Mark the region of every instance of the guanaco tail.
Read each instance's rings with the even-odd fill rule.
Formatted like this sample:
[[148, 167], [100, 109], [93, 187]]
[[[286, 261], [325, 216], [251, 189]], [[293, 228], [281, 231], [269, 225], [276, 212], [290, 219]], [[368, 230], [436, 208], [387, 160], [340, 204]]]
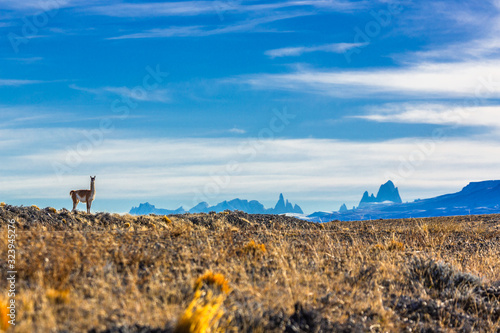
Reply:
[[85, 202], [87, 207], [87, 213], [90, 214], [90, 210], [93, 199], [94, 201], [95, 195], [95, 182], [96, 176], [92, 177], [91, 175], [90, 177], [91, 179], [90, 190], [78, 190], [74, 191], [74, 190], [70, 191], [70, 195], [73, 201], [73, 207], [72, 212], [76, 211], [76, 208], [79, 202]]

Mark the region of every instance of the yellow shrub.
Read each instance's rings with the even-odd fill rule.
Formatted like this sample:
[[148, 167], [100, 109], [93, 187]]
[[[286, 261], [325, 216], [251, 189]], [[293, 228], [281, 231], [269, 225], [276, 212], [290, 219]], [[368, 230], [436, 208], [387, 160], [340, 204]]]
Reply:
[[264, 244], [258, 244], [253, 240], [251, 240], [251, 241], [241, 248], [240, 253], [245, 254], [255, 255], [262, 254], [266, 253], [266, 248]]
[[201, 333], [218, 332], [219, 322], [224, 313], [222, 306], [224, 299], [223, 293], [215, 297], [210, 290], [206, 294], [202, 294], [201, 290], [197, 290], [192, 301], [190, 303], [179, 319], [175, 328], [174, 333]]
[[211, 271], [207, 271], [206, 273], [199, 277], [196, 281], [194, 285], [194, 290], [196, 291], [200, 290], [203, 286], [207, 286], [211, 289], [218, 291], [222, 291], [224, 294], [228, 294], [231, 290], [228, 282], [222, 274], [215, 274]]
[[124, 227], [125, 225], [125, 228], [130, 228], [131, 224], [130, 226], [130, 223], [126, 222], [128, 223], [125, 223]]
[[9, 312], [8, 305], [9, 300], [2, 300], [4, 299], [0, 300], [0, 331], [5, 331], [9, 328], [10, 324], [9, 322], [10, 318], [8, 316]]
[[53, 207], [49, 207], [48, 209], [50, 212], [55, 214], [56, 212], [57, 214], [57, 210], [54, 208]]
[[395, 240], [396, 239], [392, 239], [387, 246], [387, 250], [392, 251], [401, 251], [405, 249], [405, 247], [403, 243]]
[[6, 205], [5, 202], [1, 202], [0, 205], [2, 207]]
[[70, 292], [69, 289], [62, 290], [58, 290], [54, 289], [51, 288], [46, 291], [46, 297], [52, 302], [58, 304], [65, 304], [69, 302], [69, 296]]
[[36, 205], [32, 205], [31, 207], [36, 209], [39, 210], [41, 209]]
[[173, 223], [172, 222], [168, 216], [164, 215], [163, 218], [164, 222], [168, 223], [169, 224]]
[[377, 244], [373, 246], [372, 246], [370, 250], [375, 252], [379, 252], [385, 250], [385, 246], [381, 244]]

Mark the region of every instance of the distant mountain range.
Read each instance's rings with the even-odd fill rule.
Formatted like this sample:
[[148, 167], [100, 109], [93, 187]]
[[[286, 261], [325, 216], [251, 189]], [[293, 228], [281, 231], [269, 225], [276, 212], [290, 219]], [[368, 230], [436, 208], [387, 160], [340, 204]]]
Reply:
[[376, 197], [365, 192], [359, 206], [350, 210], [346, 209], [344, 204], [338, 212], [316, 212], [306, 217], [308, 220], [321, 222], [322, 221], [339, 220], [343, 221], [352, 220], [357, 220], [399, 218], [409, 218], [479, 214], [487, 214], [500, 213], [500, 180], [490, 180], [492, 181], [471, 182], [459, 192], [421, 200], [415, 200], [414, 202], [402, 203], [398, 190], [391, 181], [381, 186], [379, 191]]
[[130, 214], [136, 215], [159, 214], [164, 215], [190, 213], [207, 213], [212, 211], [219, 212], [227, 210], [237, 210], [252, 214], [291, 214], [311, 221], [324, 222], [334, 220], [346, 221], [357, 220], [403, 218], [412, 218], [477, 214], [487, 214], [500, 213], [500, 180], [494, 180], [470, 183], [459, 192], [426, 199], [403, 203], [397, 187], [389, 180], [379, 188], [376, 196], [365, 191], [358, 206], [349, 210], [344, 203], [337, 212], [318, 212], [305, 216], [302, 210], [297, 204], [293, 205], [280, 194], [279, 199], [274, 208], [265, 208], [259, 201], [236, 199], [221, 202], [212, 207], [204, 201], [186, 211], [183, 207], [173, 210], [157, 208], [153, 205], [147, 202], [131, 209]]
[[129, 213], [133, 215], [142, 215], [153, 214], [164, 215], [190, 213], [207, 213], [212, 211], [219, 212], [227, 210], [237, 210], [252, 214], [283, 214], [287, 213], [294, 214], [303, 214], [302, 209], [296, 204], [294, 205], [287, 200], [284, 199], [283, 194], [280, 194], [278, 201], [274, 208], [265, 208], [263, 204], [255, 200], [247, 201], [249, 200], [236, 199], [221, 202], [214, 206], [209, 206], [209, 204], [205, 202], [201, 202], [192, 208], [186, 211], [183, 207], [173, 210], [157, 208], [148, 202], [142, 203], [137, 207], [132, 208]]

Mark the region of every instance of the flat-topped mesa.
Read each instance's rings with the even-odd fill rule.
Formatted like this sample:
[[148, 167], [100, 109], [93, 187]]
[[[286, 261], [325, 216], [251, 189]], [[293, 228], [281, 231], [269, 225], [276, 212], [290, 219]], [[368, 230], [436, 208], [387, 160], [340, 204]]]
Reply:
[[393, 182], [390, 180], [385, 183], [386, 184], [381, 185], [377, 193], [376, 198], [373, 194], [369, 195], [368, 191], [365, 191], [361, 200], [358, 207], [362, 207], [372, 203], [392, 202], [395, 203], [402, 203], [402, 201], [397, 187], [395, 187]]

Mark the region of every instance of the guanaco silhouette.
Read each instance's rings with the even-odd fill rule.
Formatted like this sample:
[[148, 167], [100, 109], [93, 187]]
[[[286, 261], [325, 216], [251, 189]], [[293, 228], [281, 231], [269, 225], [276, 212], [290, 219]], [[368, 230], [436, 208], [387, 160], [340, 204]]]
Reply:
[[90, 176], [91, 182], [90, 186], [90, 190], [74, 190], [70, 191], [70, 195], [73, 201], [73, 208], [72, 210], [74, 213], [79, 202], [85, 202], [87, 207], [87, 213], [90, 214], [91, 205], [95, 197], [95, 182], [96, 176], [92, 177], [93, 176]]

